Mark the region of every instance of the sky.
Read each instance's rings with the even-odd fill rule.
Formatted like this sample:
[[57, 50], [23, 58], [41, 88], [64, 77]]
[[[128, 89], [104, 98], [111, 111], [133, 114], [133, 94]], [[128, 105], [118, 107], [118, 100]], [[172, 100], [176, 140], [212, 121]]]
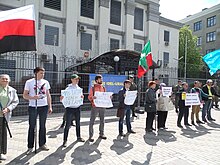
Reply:
[[218, 4], [220, 4], [220, 0], [160, 0], [160, 10], [161, 16], [175, 21], [179, 21], [179, 20], [183, 19], [189, 15], [192, 15], [201, 11], [205, 8], [209, 8]]

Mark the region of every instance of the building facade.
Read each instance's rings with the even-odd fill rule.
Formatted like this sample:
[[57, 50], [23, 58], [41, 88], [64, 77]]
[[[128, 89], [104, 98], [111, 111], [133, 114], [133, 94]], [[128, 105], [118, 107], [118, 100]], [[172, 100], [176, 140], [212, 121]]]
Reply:
[[198, 37], [197, 42], [197, 46], [201, 47], [202, 48], [201, 53], [201, 55], [206, 55], [206, 54], [215, 50], [220, 49], [220, 4], [219, 4], [210, 8], [206, 8], [204, 9], [200, 12], [193, 15], [191, 15], [184, 19], [180, 20], [180, 22], [184, 24], [189, 26], [193, 33], [193, 35], [195, 35]]
[[[171, 68], [178, 68], [178, 61], [174, 60], [178, 58], [179, 36], [179, 30], [182, 26], [180, 23], [160, 17], [159, 6], [159, 0], [61, 0], [16, 0], [1, 0], [0, 5], [0, 11], [11, 9], [34, 3], [36, 18], [36, 32], [37, 54], [38, 58], [37, 65], [45, 66], [47, 70], [54, 70], [54, 61], [60, 61], [55, 67], [57, 71], [63, 71], [69, 66], [95, 57], [112, 50], [117, 49], [122, 49], [133, 50], [141, 52], [146, 42], [149, 40], [151, 41], [151, 48], [154, 61], [159, 61], [162, 63], [162, 67], [156, 71], [159, 73], [155, 76], [160, 76], [162, 77], [169, 76], [168, 69]], [[16, 68], [29, 68], [29, 66], [18, 60], [16, 63]], [[177, 70], [173, 77], [177, 78]], [[22, 77], [23, 75], [17, 76]]]

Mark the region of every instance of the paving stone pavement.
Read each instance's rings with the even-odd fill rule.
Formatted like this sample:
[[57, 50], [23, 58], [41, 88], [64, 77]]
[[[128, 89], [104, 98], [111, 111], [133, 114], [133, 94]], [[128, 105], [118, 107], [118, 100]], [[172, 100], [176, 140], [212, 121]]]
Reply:
[[[60, 125], [62, 122], [62, 113], [48, 115], [47, 124], [47, 144], [50, 149], [49, 151], [38, 151], [27, 156], [25, 154], [27, 147], [28, 116], [13, 117], [10, 123], [10, 127], [14, 138], [9, 138], [7, 160], [2, 162], [1, 164], [15, 165], [55, 165], [62, 164], [66, 165], [70, 164], [83, 165], [87, 164], [104, 165], [126, 165], [130, 164], [135, 165], [190, 165], [220, 165], [220, 153], [219, 149], [220, 143], [220, 111], [214, 109], [212, 110], [213, 116], [217, 121], [206, 124], [198, 125], [181, 129], [176, 126], [177, 114], [173, 111], [169, 112], [167, 122], [168, 130], [160, 130], [154, 133], [145, 133], [145, 120], [146, 114], [140, 115], [138, 119], [134, 119], [132, 126], [137, 133], [128, 135], [123, 138], [118, 137], [118, 119], [115, 117], [116, 111], [115, 109], [107, 109], [106, 114], [105, 135], [107, 136], [107, 140], [98, 139], [99, 119], [97, 118], [94, 127], [94, 135], [95, 141], [92, 143], [88, 142], [88, 129], [90, 112], [85, 110], [81, 114], [81, 134], [83, 138], [87, 140], [86, 143], [76, 142], [75, 127], [71, 127], [70, 130], [68, 140], [68, 146], [65, 148], [62, 147], [63, 137], [63, 129], [59, 129]], [[126, 127], [124, 124], [124, 133], [126, 133]]]

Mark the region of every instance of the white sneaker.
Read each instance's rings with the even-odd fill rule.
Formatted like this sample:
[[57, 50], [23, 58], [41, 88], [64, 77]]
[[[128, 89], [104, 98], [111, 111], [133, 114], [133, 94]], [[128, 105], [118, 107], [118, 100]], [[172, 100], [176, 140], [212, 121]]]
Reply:
[[6, 160], [7, 158], [7, 156], [3, 154], [0, 154], [0, 160]]
[[28, 155], [32, 153], [33, 152], [33, 148], [28, 148], [27, 152], [26, 150], [26, 155]]

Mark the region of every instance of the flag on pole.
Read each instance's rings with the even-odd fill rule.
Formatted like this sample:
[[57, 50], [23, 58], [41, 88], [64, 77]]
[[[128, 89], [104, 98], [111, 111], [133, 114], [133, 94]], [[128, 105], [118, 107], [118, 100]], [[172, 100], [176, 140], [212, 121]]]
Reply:
[[210, 70], [209, 71], [211, 75], [212, 75], [217, 72], [220, 68], [220, 49], [215, 51], [214, 51], [207, 54], [202, 58], [203, 60], [208, 66]]
[[35, 36], [35, 20], [34, 7], [33, 5], [29, 5], [27, 6], [26, 6], [10, 10], [0, 12], [0, 53], [3, 53], [13, 51], [35, 51], [36, 49]]
[[141, 53], [141, 56], [139, 61], [138, 70], [138, 78], [141, 78], [149, 69], [149, 67], [153, 65], [152, 57], [151, 46], [150, 41], [148, 41], [146, 45], [144, 47]]

